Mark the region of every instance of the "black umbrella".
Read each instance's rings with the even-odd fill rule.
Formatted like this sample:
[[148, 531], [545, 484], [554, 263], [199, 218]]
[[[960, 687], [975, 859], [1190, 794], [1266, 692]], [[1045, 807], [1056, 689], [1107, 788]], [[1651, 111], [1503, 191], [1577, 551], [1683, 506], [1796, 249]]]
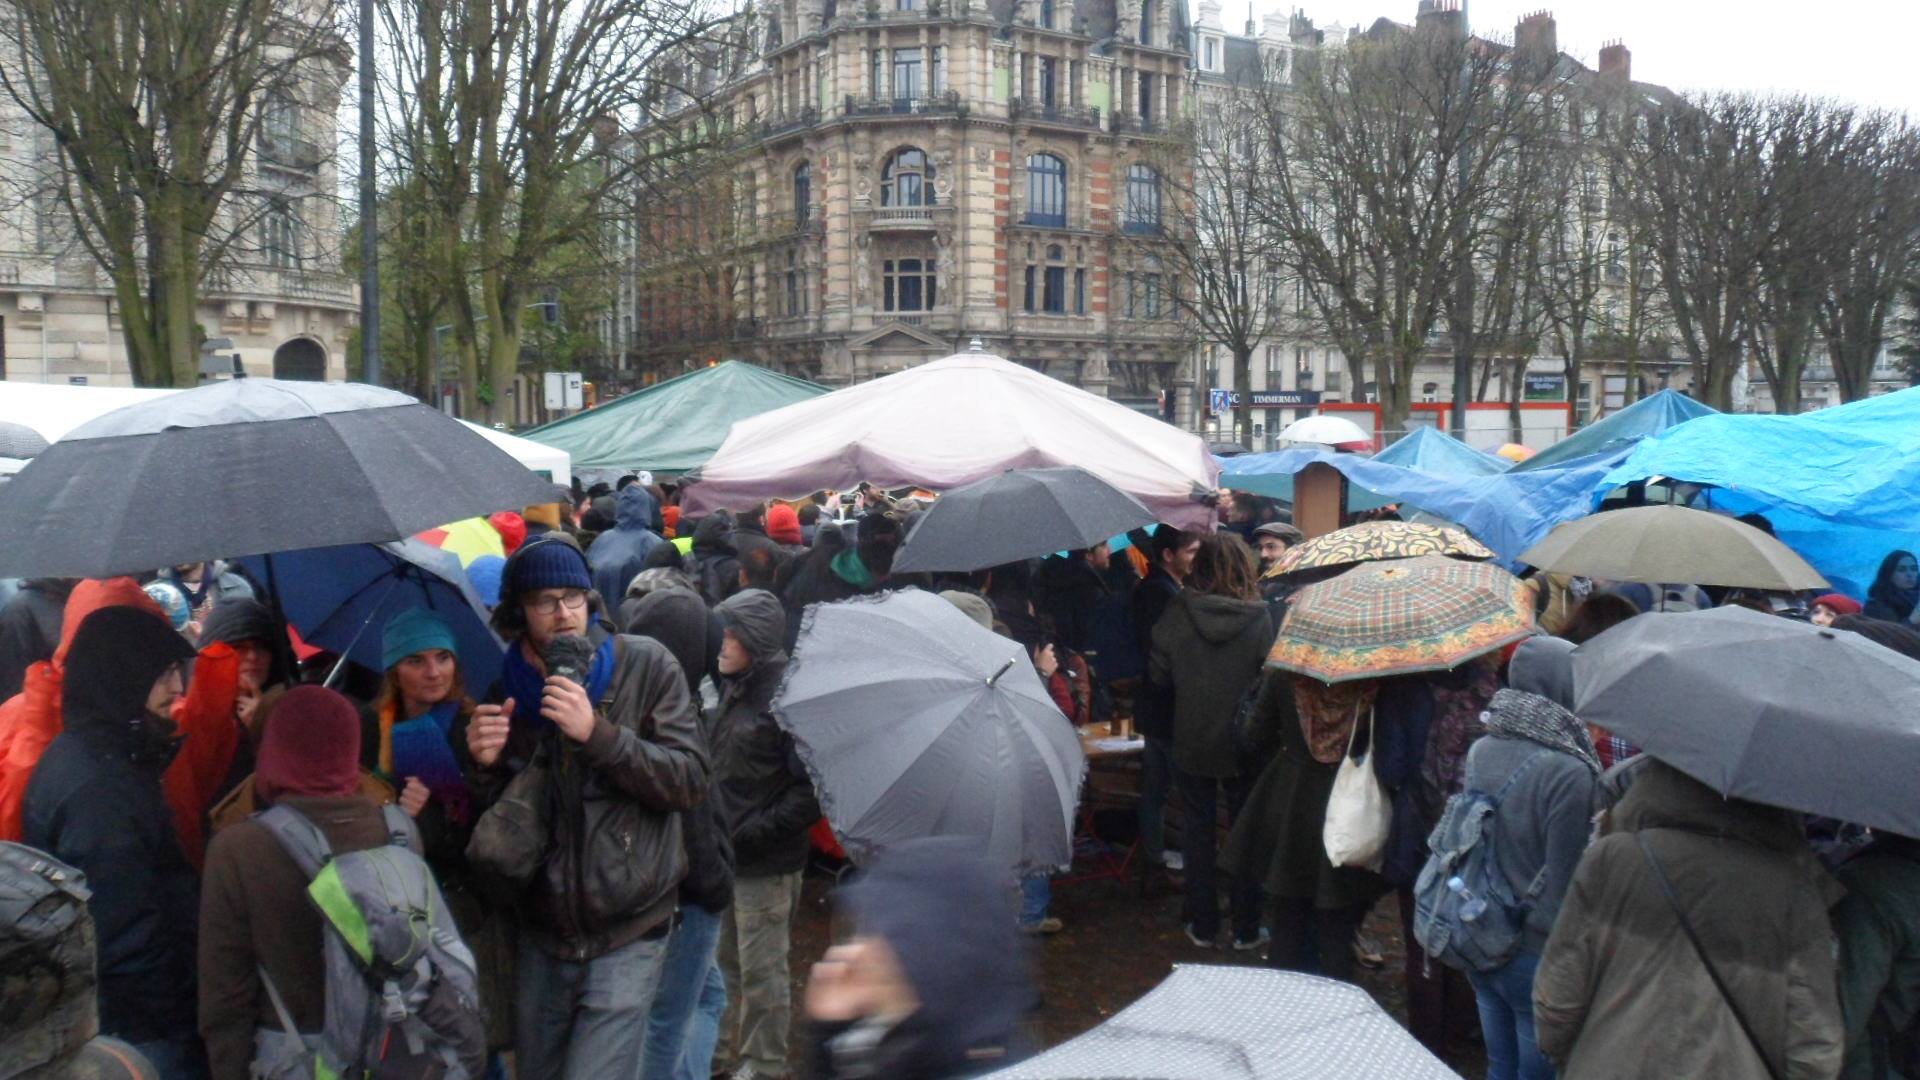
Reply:
[[941, 495], [900, 548], [891, 566], [898, 573], [937, 571], [968, 572], [1068, 550], [1088, 548], [1156, 520], [1155, 514], [1133, 497], [1079, 467], [1012, 470]]
[[82, 424], [34, 459], [0, 491], [0, 574], [27, 577], [101, 577], [211, 559], [311, 547], [392, 541], [444, 523], [549, 499], [551, 485], [468, 428], [408, 396], [373, 386], [236, 378], [129, 406]]
[[1913, 763], [1920, 758], [1920, 663], [1860, 635], [1733, 607], [1688, 613], [1652, 613], [1627, 620], [1583, 645], [1572, 654], [1578, 714], [1727, 796], [1920, 836], [1920, 788], [1914, 781]]
[[21, 424], [10, 422], [0, 422], [0, 458], [19, 459], [30, 459], [47, 450], [49, 445], [46, 439], [33, 429]]

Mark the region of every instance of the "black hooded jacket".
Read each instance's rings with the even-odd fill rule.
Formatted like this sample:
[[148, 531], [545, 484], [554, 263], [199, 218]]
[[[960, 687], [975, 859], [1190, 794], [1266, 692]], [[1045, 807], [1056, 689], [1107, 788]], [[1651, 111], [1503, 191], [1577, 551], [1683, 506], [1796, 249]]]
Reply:
[[794, 747], [793, 739], [777, 723], [769, 710], [789, 663], [783, 644], [785, 618], [778, 600], [765, 590], [751, 589], [738, 593], [715, 609], [725, 626], [743, 645], [754, 661], [744, 673], [721, 677], [713, 795], [731, 830], [738, 877], [765, 877], [804, 869], [808, 850], [807, 832], [821, 814], [814, 790]]
[[696, 585], [709, 604], [718, 604], [738, 590], [739, 568], [732, 524], [728, 518], [720, 514], [714, 514], [701, 521], [695, 529], [689, 563]]
[[68, 579], [36, 579], [28, 581], [0, 610], [0, 702], [10, 698], [22, 691], [26, 670], [34, 663], [51, 659], [61, 639], [65, 605], [75, 583]]
[[198, 881], [180, 845], [161, 779], [177, 748], [171, 724], [146, 713], [147, 698], [154, 683], [169, 666], [192, 658], [192, 649], [165, 621], [135, 607], [108, 607], [89, 615], [75, 635], [67, 656], [62, 698], [63, 729], [38, 761], [23, 800], [23, 841], [85, 872], [92, 895], [89, 906], [97, 931], [101, 1032], [138, 1043], [194, 1030]]
[[251, 599], [230, 599], [217, 604], [204, 620], [197, 644], [201, 648], [217, 643], [234, 645], [247, 641], [258, 641], [266, 644], [272, 655], [267, 688], [288, 684], [292, 682], [289, 662], [290, 650], [284, 646], [284, 631], [269, 609], [259, 601]]

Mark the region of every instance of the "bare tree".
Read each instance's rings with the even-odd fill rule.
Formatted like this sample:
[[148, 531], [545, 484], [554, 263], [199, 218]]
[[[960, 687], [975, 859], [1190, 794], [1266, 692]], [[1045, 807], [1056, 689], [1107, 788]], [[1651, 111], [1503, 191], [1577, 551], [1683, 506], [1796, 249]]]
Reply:
[[1776, 257], [1790, 228], [1798, 226], [1802, 209], [1778, 190], [1768, 164], [1798, 122], [1797, 103], [1745, 94], [1717, 94], [1658, 103], [1637, 119], [1620, 163], [1629, 175], [1633, 201], [1628, 209], [1652, 247], [1675, 330], [1693, 368], [1694, 394], [1716, 409], [1732, 406], [1732, 384], [1753, 337], [1750, 327], [1766, 282], [1761, 269]]
[[1272, 81], [1263, 89], [1260, 111], [1273, 167], [1270, 181], [1260, 189], [1263, 223], [1281, 239], [1289, 267], [1304, 281], [1325, 328], [1347, 358], [1357, 391], [1373, 375], [1385, 427], [1403, 427], [1410, 410], [1413, 373], [1449, 303], [1464, 315], [1456, 294], [1463, 268], [1481, 239], [1477, 218], [1499, 184], [1502, 165], [1541, 125], [1550, 95], [1528, 92], [1534, 77], [1512, 63], [1511, 50], [1465, 35], [1461, 21], [1441, 21], [1409, 31], [1385, 26], [1342, 49], [1314, 53], [1297, 65], [1289, 82]]
[[1605, 328], [1603, 294], [1625, 283], [1626, 265], [1616, 226], [1608, 212], [1610, 188], [1605, 155], [1593, 144], [1605, 135], [1589, 127], [1582, 138], [1564, 143], [1552, 159], [1548, 175], [1547, 216], [1539, 267], [1540, 300], [1550, 346], [1563, 363], [1570, 402], [1577, 399], [1584, 368], [1597, 334]]
[[1853, 135], [1840, 161], [1829, 171], [1835, 185], [1825, 206], [1833, 243], [1827, 250], [1830, 261], [1826, 292], [1816, 312], [1816, 323], [1827, 347], [1844, 400], [1857, 400], [1871, 393], [1873, 368], [1889, 336], [1888, 324], [1920, 255], [1920, 133], [1903, 117], [1882, 113], [1856, 116]]
[[1234, 419], [1242, 446], [1253, 448], [1252, 357], [1260, 344], [1282, 329], [1287, 314], [1265, 286], [1284, 257], [1280, 233], [1263, 218], [1257, 193], [1278, 166], [1271, 158], [1264, 123], [1256, 110], [1243, 107], [1245, 99], [1258, 94], [1257, 88], [1236, 84], [1189, 130], [1187, 138], [1171, 145], [1156, 166], [1168, 198], [1155, 194], [1151, 206], [1135, 206], [1131, 200], [1148, 198], [1130, 191], [1123, 224], [1124, 230], [1164, 234], [1167, 242], [1158, 250], [1182, 286], [1172, 292], [1191, 329], [1205, 344], [1223, 347], [1232, 357], [1232, 384], [1236, 399]]
[[267, 199], [254, 185], [254, 152], [271, 111], [327, 102], [343, 61], [331, 0], [282, 5], [241, 0], [11, 0], [0, 25], [0, 83], [33, 124], [51, 136], [51, 156], [27, 183], [63, 211], [71, 226], [69, 238], [106, 272], [122, 314], [122, 331], [135, 381], [143, 385], [191, 385], [198, 379], [198, 297], [207, 274], [246, 242]]
[[[424, 175], [445, 267], [451, 346], [459, 361], [464, 402], [481, 404], [490, 420], [511, 416], [506, 396], [521, 365], [521, 339], [527, 309], [538, 302], [555, 251], [593, 249], [609, 234], [609, 221], [632, 211], [631, 186], [658, 172], [654, 167], [689, 157], [728, 139], [728, 118], [706, 114], [697, 98], [730, 73], [728, 50], [697, 51], [723, 23], [705, 4], [663, 0], [381, 0], [385, 42], [402, 119], [392, 143], [408, 168]], [[650, 130], [620, 155], [610, 151], [629, 131]]]

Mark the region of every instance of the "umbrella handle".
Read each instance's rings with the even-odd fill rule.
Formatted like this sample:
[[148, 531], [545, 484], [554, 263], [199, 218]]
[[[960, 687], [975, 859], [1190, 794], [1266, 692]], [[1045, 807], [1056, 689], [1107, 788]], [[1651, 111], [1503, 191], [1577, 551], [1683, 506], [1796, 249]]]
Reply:
[[343, 671], [349, 655], [393, 592], [405, 578], [404, 573], [396, 574], [379, 599], [372, 607], [346, 648], [342, 650], [336, 663], [323, 684], [327, 688], [334, 689]]
[[991, 676], [986, 681], [987, 687], [993, 687], [997, 682], [1013, 665], [1018, 657], [1010, 659], [1004, 664]]

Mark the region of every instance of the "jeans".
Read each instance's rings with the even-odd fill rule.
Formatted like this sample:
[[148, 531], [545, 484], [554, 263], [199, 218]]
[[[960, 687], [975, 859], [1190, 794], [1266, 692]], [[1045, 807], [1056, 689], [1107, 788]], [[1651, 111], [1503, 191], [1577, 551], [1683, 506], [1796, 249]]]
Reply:
[[554, 957], [523, 937], [518, 950], [516, 1080], [596, 1080], [634, 1077], [639, 1069], [649, 1014], [659, 981], [668, 939], [664, 937], [637, 941], [582, 963]]
[[1022, 879], [1020, 886], [1021, 895], [1019, 925], [1024, 928], [1032, 927], [1044, 920], [1047, 916], [1051, 898], [1050, 877], [1042, 874]]
[[1533, 982], [1540, 958], [1538, 954], [1522, 952], [1504, 967], [1492, 972], [1468, 972], [1468, 978], [1475, 990], [1488, 1060], [1487, 1080], [1552, 1080], [1555, 1071], [1539, 1049], [1536, 1041], [1532, 1002]]
[[[1158, 865], [1166, 848], [1165, 838], [1164, 813], [1173, 783], [1172, 744], [1170, 739], [1147, 736], [1145, 740], [1139, 807], [1139, 835], [1141, 852], [1150, 868]], [[1176, 835], [1173, 846], [1178, 850], [1180, 843]]]
[[682, 908], [682, 921], [669, 938], [660, 972], [660, 984], [651, 1009], [640, 1076], [644, 1080], [706, 1080], [710, 1076], [713, 1053], [727, 999], [724, 981], [715, 956], [724, 916], [691, 904]]
[[[1186, 917], [1196, 936], [1209, 941], [1218, 935], [1219, 913], [1216, 875], [1217, 805], [1224, 794], [1230, 822], [1238, 820], [1251, 786], [1251, 777], [1237, 777], [1223, 780], [1182, 773], [1176, 773], [1176, 785], [1181, 796], [1185, 834]], [[1234, 940], [1249, 943], [1258, 938], [1261, 909], [1261, 892], [1258, 880], [1248, 873], [1235, 878], [1229, 900]]]
[[736, 879], [733, 903], [724, 917], [717, 954], [725, 982], [727, 1009], [721, 1024], [716, 1062], [730, 1069], [745, 1065], [757, 1072], [775, 1076], [787, 1074], [788, 1039], [791, 1016], [789, 957], [792, 919], [800, 896], [802, 872]]
[[197, 1034], [188, 1033], [163, 1039], [127, 1043], [153, 1066], [153, 1073], [162, 1080], [205, 1080], [209, 1075], [209, 1069], [201, 1041]]

